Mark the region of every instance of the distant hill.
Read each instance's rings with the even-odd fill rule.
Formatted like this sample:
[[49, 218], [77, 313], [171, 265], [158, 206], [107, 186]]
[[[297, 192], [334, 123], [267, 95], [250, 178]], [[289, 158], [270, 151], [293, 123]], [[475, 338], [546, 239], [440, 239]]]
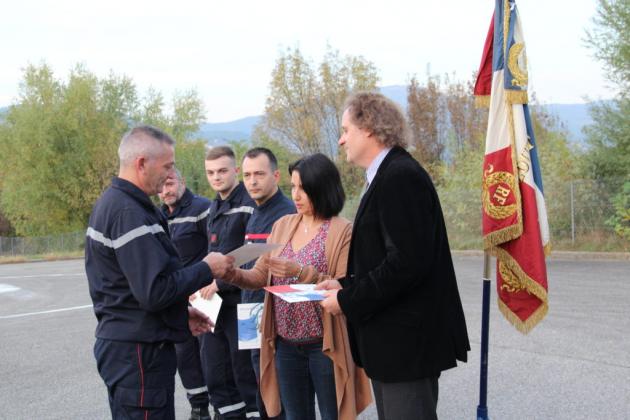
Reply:
[[212, 123], [203, 123], [200, 129], [196, 136], [207, 140], [209, 144], [216, 144], [227, 141], [238, 140], [250, 140], [254, 129], [260, 120], [262, 116], [251, 116], [228, 122]]
[[[204, 123], [195, 137], [207, 140], [209, 144], [217, 144], [228, 141], [239, 140], [250, 140], [255, 127], [260, 121], [263, 116], [250, 116], [228, 122], [210, 123]], [[557, 116], [563, 128], [567, 130], [570, 140], [583, 144], [585, 138], [581, 128], [592, 123], [588, 110], [591, 104], [548, 104], [543, 107], [553, 115]], [[406, 111], [407, 105], [407, 87], [403, 85], [392, 85], [379, 88], [383, 94], [397, 103]], [[4, 115], [9, 107], [0, 107], [0, 122], [4, 120]]]
[[[590, 103], [586, 104], [548, 104], [543, 106], [549, 113], [557, 117], [562, 127], [566, 129], [569, 135], [569, 140], [581, 143], [585, 142], [585, 137], [582, 131], [582, 128], [593, 123], [589, 113]], [[381, 93], [397, 103], [405, 110], [407, 109], [407, 87], [402, 85], [393, 85], [380, 88]]]
[[588, 104], [551, 104], [543, 106], [549, 111], [549, 113], [558, 117], [560, 121], [561, 126], [566, 129], [569, 134], [569, 139], [581, 143], [585, 142], [585, 136], [582, 130], [585, 126], [592, 124], [592, 119], [589, 113], [590, 103]]

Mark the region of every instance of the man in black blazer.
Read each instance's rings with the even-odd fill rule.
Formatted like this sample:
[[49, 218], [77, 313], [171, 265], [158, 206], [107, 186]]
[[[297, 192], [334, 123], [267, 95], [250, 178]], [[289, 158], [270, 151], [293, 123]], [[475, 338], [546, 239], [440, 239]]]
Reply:
[[345, 150], [348, 161], [366, 169], [366, 188], [356, 215], [349, 254], [347, 273], [345, 279], [327, 281], [319, 287], [331, 290], [322, 304], [326, 311], [345, 314], [353, 357], [357, 365], [362, 366], [372, 380], [379, 419], [435, 419], [438, 394], [438, 379], [442, 371], [456, 366], [458, 360], [465, 362], [470, 349], [464, 316], [456, 281], [443, 217], [437, 193], [428, 174], [406, 150], [406, 125], [404, 115], [393, 102], [378, 93], [358, 93], [347, 100], [342, 122], [342, 134], [339, 143]]

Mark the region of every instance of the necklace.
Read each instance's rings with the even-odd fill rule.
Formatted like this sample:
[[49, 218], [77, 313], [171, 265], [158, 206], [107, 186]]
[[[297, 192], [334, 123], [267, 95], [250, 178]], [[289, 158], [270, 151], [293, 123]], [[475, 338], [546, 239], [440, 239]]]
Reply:
[[302, 224], [304, 229], [304, 233], [308, 233], [309, 231], [309, 230], [313, 229], [316, 223], [315, 221], [309, 228], [304, 221], [301, 221], [301, 225]]

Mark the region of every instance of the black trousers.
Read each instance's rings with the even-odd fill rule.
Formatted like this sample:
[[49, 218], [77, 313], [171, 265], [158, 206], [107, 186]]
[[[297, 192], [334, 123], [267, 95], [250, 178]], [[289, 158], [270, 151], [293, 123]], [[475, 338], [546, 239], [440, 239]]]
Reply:
[[245, 414], [248, 419], [255, 419], [260, 417], [256, 399], [258, 388], [249, 350], [238, 350], [237, 315], [236, 306], [224, 304], [221, 308], [215, 327], [214, 333], [207, 333], [200, 336], [201, 359], [212, 406], [225, 418], [242, 418]]
[[208, 389], [206, 385], [201, 363], [199, 343], [197, 337], [192, 337], [184, 342], [175, 344], [177, 359], [177, 368], [182, 384], [186, 391], [189, 402], [192, 407], [208, 407], [209, 401]]
[[372, 382], [377, 410], [379, 420], [437, 420], [438, 382], [437, 376], [430, 378], [424, 378], [419, 380], [406, 382], [386, 383], [374, 380]]
[[107, 387], [112, 419], [117, 419], [143, 420], [147, 418], [153, 419], [170, 420], [175, 419], [174, 400], [176, 361], [175, 349], [173, 343], [136, 343], [97, 339], [94, 348], [94, 353], [97, 363], [97, 369]]

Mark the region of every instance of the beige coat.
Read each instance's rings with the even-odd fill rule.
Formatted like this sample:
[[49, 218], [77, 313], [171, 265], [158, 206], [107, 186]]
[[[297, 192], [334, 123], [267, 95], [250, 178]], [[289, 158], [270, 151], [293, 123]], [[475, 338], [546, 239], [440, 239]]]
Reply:
[[[323, 352], [333, 361], [339, 420], [355, 419], [372, 401], [370, 384], [365, 372], [354, 364], [350, 351], [345, 319], [343, 315], [332, 315], [323, 311]], [[268, 415], [272, 417], [279, 415], [281, 409], [279, 389], [274, 357], [276, 336], [273, 306], [273, 299], [266, 293], [261, 326], [262, 332], [260, 366], [261, 371], [260, 390]], [[318, 273], [313, 266], [304, 266], [299, 279], [299, 283], [316, 283], [328, 278], [340, 278], [345, 276], [351, 236], [351, 222], [339, 217], [332, 217], [325, 246], [328, 273]], [[281, 247], [271, 252], [271, 256], [278, 256], [293, 236], [303, 216], [295, 214], [285, 216], [276, 222], [268, 239], [269, 243], [281, 244]], [[258, 288], [271, 284], [271, 278], [265, 258], [260, 258], [251, 270], [240, 270], [235, 283], [244, 288]]]

